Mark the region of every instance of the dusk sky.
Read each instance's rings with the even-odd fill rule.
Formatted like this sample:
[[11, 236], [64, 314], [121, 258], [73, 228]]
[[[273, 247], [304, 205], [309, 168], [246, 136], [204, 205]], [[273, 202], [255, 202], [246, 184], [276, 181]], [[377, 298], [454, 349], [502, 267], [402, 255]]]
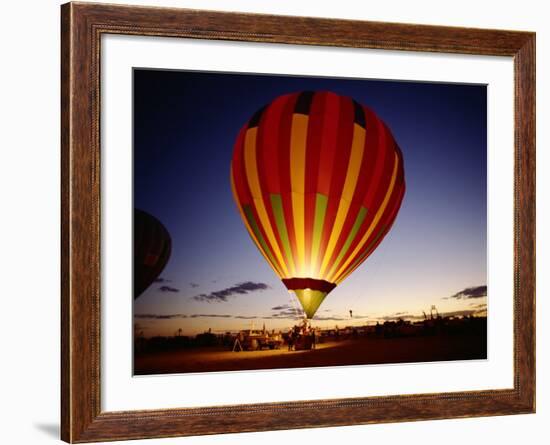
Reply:
[[486, 118], [486, 86], [366, 80], [149, 70], [134, 70], [134, 205], [158, 218], [170, 233], [173, 245], [171, 258], [161, 276], [162, 282], [153, 283], [134, 303], [134, 317], [145, 335], [171, 335], [179, 328], [190, 335], [211, 328], [214, 332], [241, 329], [265, 324], [268, 329], [286, 329], [295, 322], [289, 314], [299, 306], [264, 259], [250, 238], [240, 217], [231, 192], [229, 172], [234, 142], [238, 132], [254, 112], [280, 95], [303, 90], [327, 90], [351, 97], [374, 110], [390, 128], [403, 153], [407, 188], [402, 205], [392, 229], [372, 255], [325, 299], [312, 323], [319, 326], [362, 324], [400, 317], [414, 319], [435, 304], [440, 313], [484, 311], [486, 302], [486, 195], [487, 165]]

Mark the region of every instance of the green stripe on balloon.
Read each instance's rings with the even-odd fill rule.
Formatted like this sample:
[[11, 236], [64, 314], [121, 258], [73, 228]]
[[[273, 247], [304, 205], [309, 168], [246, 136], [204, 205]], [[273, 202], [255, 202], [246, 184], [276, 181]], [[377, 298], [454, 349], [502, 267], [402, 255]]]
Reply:
[[255, 219], [250, 205], [244, 205], [243, 210], [246, 216], [247, 220], [263, 250], [268, 257], [271, 263], [276, 270], [280, 273], [278, 265], [268, 245], [262, 235], [258, 225]]
[[324, 223], [328, 202], [328, 197], [317, 192], [316, 197], [315, 211], [312, 244], [312, 257], [315, 253], [317, 260], [323, 231]]
[[275, 194], [271, 194], [270, 196], [271, 204], [273, 211], [277, 228], [282, 242], [284, 251], [289, 265], [291, 270], [294, 270], [294, 263], [287, 229], [284, 216], [284, 212], [281, 195]]

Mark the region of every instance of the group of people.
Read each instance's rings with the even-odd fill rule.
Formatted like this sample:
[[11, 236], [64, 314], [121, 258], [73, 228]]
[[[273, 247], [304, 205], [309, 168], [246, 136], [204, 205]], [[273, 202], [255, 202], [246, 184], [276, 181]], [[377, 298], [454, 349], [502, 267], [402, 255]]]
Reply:
[[317, 335], [316, 330], [309, 325], [307, 318], [304, 318], [301, 324], [293, 326], [290, 330], [288, 334], [287, 340], [288, 344], [288, 350], [291, 351], [298, 349], [296, 347], [300, 341], [306, 343], [299, 349], [315, 349], [317, 340]]

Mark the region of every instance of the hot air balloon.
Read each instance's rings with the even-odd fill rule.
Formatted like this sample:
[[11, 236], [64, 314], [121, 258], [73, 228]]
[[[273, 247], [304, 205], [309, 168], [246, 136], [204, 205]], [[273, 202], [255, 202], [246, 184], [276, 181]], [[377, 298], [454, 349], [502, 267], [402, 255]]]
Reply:
[[138, 209], [134, 209], [134, 299], [138, 298], [159, 276], [163, 270], [171, 254], [171, 238], [168, 232], [161, 222], [150, 214]]
[[373, 111], [350, 98], [333, 93], [306, 91], [280, 96], [256, 112], [240, 131], [235, 143], [230, 174], [233, 194], [242, 219], [253, 241], [288, 290], [295, 294], [308, 318], [312, 318], [326, 296], [372, 254], [392, 226], [402, 201], [405, 190], [403, 156], [389, 128]]

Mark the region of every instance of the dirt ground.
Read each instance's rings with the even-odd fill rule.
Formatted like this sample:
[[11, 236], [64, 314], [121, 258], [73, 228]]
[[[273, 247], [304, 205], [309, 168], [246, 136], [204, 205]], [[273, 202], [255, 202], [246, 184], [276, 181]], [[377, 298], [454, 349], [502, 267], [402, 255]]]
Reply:
[[361, 338], [350, 340], [335, 341], [319, 344], [315, 350], [307, 351], [288, 351], [286, 346], [279, 350], [270, 350], [233, 352], [218, 347], [200, 348], [138, 355], [135, 357], [134, 370], [135, 375], [246, 370], [311, 367], [348, 365], [419, 362], [479, 359], [485, 359], [487, 355], [486, 340], [485, 336], [464, 335], [458, 336], [409, 337], [388, 339], [378, 338]]

